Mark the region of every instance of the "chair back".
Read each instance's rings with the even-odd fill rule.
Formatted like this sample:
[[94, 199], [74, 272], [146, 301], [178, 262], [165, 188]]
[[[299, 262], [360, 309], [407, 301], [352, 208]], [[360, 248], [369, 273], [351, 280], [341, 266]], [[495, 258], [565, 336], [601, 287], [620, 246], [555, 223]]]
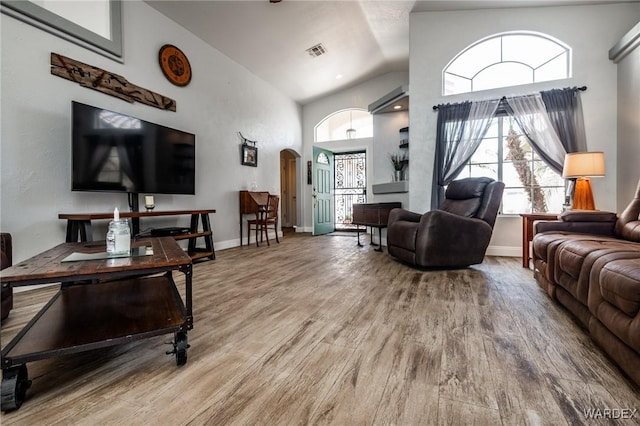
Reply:
[[480, 219], [486, 222], [493, 228], [501, 202], [504, 187], [504, 183], [496, 181], [487, 177], [476, 177], [474, 178], [467, 178], [454, 181], [449, 184], [445, 193], [445, 199], [442, 203], [439, 209], [456, 215]]
[[267, 214], [266, 219], [268, 220], [272, 220], [277, 219], [278, 213], [279, 200], [279, 196], [277, 195], [272, 195], [270, 194], [268, 199], [267, 210]]

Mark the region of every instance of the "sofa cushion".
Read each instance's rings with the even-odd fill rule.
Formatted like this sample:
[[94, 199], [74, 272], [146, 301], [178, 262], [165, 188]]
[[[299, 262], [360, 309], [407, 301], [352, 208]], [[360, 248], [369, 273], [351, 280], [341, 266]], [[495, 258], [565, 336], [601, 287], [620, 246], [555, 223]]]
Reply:
[[620, 236], [626, 240], [640, 242], [640, 220], [635, 220], [637, 221], [632, 221], [628, 222], [619, 228]]
[[447, 188], [445, 195], [446, 199], [441, 204], [439, 209], [447, 212], [466, 217], [475, 217], [476, 213], [481, 205], [482, 199], [486, 186], [494, 180], [483, 176], [479, 178], [470, 178], [462, 179], [451, 182]]
[[608, 330], [619, 339], [639, 353], [640, 353], [640, 252], [620, 252], [603, 256], [594, 263], [590, 276], [590, 281], [588, 303], [589, 309], [593, 315]]
[[603, 299], [623, 312], [630, 317], [636, 316], [640, 311], [640, 258], [638, 259], [626, 259], [613, 261], [606, 264], [600, 272], [599, 283], [600, 289]]
[[632, 241], [640, 242], [640, 181], [639, 179], [636, 189], [634, 198], [619, 216], [619, 218], [615, 226], [615, 233], [622, 238]]
[[474, 217], [480, 206], [481, 202], [481, 198], [471, 198], [473, 199], [459, 200], [444, 200], [439, 209], [459, 216], [470, 217]]

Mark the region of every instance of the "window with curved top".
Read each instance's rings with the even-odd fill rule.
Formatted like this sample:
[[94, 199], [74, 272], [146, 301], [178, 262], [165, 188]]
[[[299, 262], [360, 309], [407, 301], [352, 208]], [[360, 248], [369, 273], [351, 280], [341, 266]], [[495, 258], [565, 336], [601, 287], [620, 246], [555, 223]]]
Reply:
[[571, 73], [571, 48], [557, 39], [541, 33], [525, 32], [511, 32], [490, 36], [471, 45], [458, 54], [443, 70], [443, 95], [451, 95], [525, 84], [569, 78]]
[[372, 116], [368, 111], [359, 109], [346, 109], [334, 113], [328, 116], [317, 125], [315, 129], [315, 142], [324, 142], [354, 139], [368, 138], [373, 137], [373, 120]]

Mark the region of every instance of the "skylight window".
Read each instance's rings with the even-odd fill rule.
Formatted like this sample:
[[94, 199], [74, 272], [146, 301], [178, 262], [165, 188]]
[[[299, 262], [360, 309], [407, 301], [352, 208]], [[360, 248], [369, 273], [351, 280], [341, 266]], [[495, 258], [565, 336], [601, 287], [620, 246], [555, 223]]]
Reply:
[[517, 33], [501, 33], [481, 40], [473, 44], [462, 51], [443, 69], [443, 95], [450, 95], [539, 82], [569, 78], [571, 73], [571, 49], [565, 44], [545, 34], [526, 32]]

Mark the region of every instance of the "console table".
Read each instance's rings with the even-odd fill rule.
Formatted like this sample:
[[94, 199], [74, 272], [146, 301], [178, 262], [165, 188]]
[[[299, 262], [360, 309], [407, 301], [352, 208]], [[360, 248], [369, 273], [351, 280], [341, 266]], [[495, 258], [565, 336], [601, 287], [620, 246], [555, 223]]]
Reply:
[[[30, 322], [3, 348], [1, 353], [2, 375], [2, 411], [20, 408], [29, 384], [26, 363], [53, 357], [117, 345], [174, 332], [173, 350], [167, 353], [175, 354], [177, 366], [185, 364], [187, 359], [187, 330], [193, 329], [192, 298], [192, 260], [171, 237], [137, 239], [132, 245], [138, 255], [124, 257], [106, 256], [106, 245], [91, 243], [64, 243], [0, 272], [0, 281], [12, 287], [61, 282], [60, 289]], [[184, 302], [181, 297], [171, 272], [178, 271], [184, 274]], [[68, 257], [72, 255], [78, 257], [98, 257], [98, 259], [70, 261]]]
[[[191, 217], [189, 231], [188, 233], [172, 235], [170, 236], [176, 240], [181, 240], [188, 239], [188, 253], [192, 260], [208, 258], [215, 261], [215, 252], [213, 242], [213, 233], [210, 223], [209, 214], [217, 212], [215, 209], [207, 209], [203, 210], [148, 211], [142, 212], [120, 212], [120, 218], [132, 218], [132, 236], [135, 237], [139, 235], [139, 218], [167, 216], [189, 215]], [[59, 219], [67, 220], [66, 238], [66, 242], [82, 242], [93, 241], [92, 225], [90, 221], [99, 220], [108, 220], [113, 218], [113, 213], [79, 213], [75, 214], [59, 214]], [[204, 239], [205, 247], [201, 248], [196, 247], [198, 237]], [[199, 221], [202, 220], [202, 229], [199, 231]]]
[[559, 216], [555, 214], [533, 213], [535, 214], [519, 214], [522, 218], [522, 259], [524, 268], [529, 268], [530, 260], [530, 243], [533, 238], [533, 226], [535, 221], [540, 220], [556, 220]]
[[[389, 213], [394, 208], [401, 208], [401, 202], [386, 202], [383, 203], [353, 204], [353, 215], [352, 224], [372, 227], [373, 228], [378, 228], [380, 245], [375, 251], [382, 251], [382, 246], [381, 229], [387, 227]], [[357, 245], [362, 246], [359, 239], [360, 229], [358, 225], [357, 230]], [[371, 244], [375, 245], [372, 240]]]

